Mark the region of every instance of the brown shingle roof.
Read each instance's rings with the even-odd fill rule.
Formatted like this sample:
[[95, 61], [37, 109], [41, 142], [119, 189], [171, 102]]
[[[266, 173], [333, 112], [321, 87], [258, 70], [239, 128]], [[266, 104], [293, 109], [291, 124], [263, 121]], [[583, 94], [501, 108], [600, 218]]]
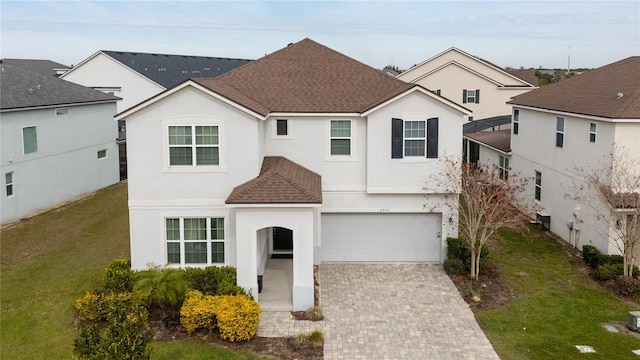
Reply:
[[476, 141], [490, 146], [505, 152], [511, 152], [510, 145], [511, 129], [506, 130], [492, 131], [483, 131], [472, 133], [468, 133], [463, 136], [465, 136], [472, 139]]
[[[585, 73], [514, 97], [508, 104], [529, 106], [544, 109], [611, 118], [625, 118], [640, 119], [640, 56], [633, 56]], [[623, 96], [619, 97], [620, 92]]]
[[226, 204], [299, 204], [303, 203], [316, 204], [322, 203], [321, 176], [283, 157], [275, 157], [265, 157], [258, 177], [235, 188], [226, 200]]
[[266, 56], [215, 78], [192, 80], [237, 103], [264, 116], [271, 112], [331, 112], [358, 113], [363, 112], [415, 86], [389, 76], [380, 71], [335, 51], [310, 39], [305, 39]]
[[516, 69], [509, 69], [504, 71], [526, 82], [535, 86], [539, 86], [539, 80], [535, 73], [535, 69], [522, 69], [524, 70]]

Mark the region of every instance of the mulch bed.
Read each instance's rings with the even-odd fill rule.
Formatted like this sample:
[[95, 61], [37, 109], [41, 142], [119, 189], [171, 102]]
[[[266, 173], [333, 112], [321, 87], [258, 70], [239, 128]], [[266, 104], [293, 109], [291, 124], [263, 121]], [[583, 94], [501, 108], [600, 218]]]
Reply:
[[485, 310], [498, 308], [505, 305], [515, 296], [514, 291], [500, 276], [498, 266], [493, 263], [488, 270], [479, 275], [479, 279], [474, 281], [470, 279], [469, 274], [461, 275], [457, 275], [453, 274], [449, 275], [459, 292], [471, 309]]

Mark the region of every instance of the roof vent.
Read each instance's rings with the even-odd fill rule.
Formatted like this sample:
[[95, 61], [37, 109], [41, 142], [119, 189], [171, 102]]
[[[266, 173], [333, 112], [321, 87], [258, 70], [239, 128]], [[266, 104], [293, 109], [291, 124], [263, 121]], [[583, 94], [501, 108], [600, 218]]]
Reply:
[[618, 92], [617, 94], [617, 98], [616, 98], [617, 100], [622, 98], [624, 95], [622, 92]]

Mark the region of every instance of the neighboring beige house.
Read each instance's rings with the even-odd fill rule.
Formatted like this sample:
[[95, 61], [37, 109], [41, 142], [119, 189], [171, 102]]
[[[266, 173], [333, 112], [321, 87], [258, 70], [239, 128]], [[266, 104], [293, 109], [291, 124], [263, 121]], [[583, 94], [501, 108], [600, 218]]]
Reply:
[[524, 78], [518, 77], [506, 70], [487, 61], [467, 53], [459, 49], [453, 47], [432, 57], [397, 76], [397, 78], [409, 83], [421, 85], [440, 95], [458, 103], [473, 111], [473, 120], [489, 118], [511, 113], [511, 107], [505, 103], [515, 96], [522, 94], [537, 88], [535, 76], [531, 77], [530, 71], [515, 72]]
[[[237, 267], [238, 284], [251, 291], [259, 302], [265, 293], [283, 288], [291, 298], [291, 309], [303, 310], [314, 304], [313, 265], [325, 262], [441, 262], [445, 257], [445, 238], [457, 235], [457, 195], [443, 190], [424, 190], [426, 180], [445, 181], [441, 176], [446, 156], [459, 157], [462, 144], [462, 124], [471, 111], [416, 84], [408, 84], [307, 38], [216, 78], [187, 80], [119, 114], [115, 119], [127, 121], [129, 157], [129, 197], [131, 260], [135, 270], [151, 265], [190, 266], [231, 265]], [[274, 255], [293, 257], [287, 272], [293, 274], [281, 288], [266, 279], [261, 293], [260, 280]]]
[[[620, 226], [615, 215], [600, 217], [590, 209], [597, 204], [583, 204], [571, 199], [572, 186], [581, 182], [573, 169], [593, 165], [607, 160], [615, 145], [626, 148], [628, 156], [640, 158], [640, 56], [634, 56], [538, 89], [516, 97], [508, 103], [513, 107], [510, 144], [511, 154], [511, 170], [532, 179], [524, 198], [527, 202], [550, 216], [550, 230], [566, 241], [580, 248], [586, 244], [595, 245], [602, 253], [618, 253], [613, 226]], [[626, 211], [621, 208], [616, 213], [621, 214]]]

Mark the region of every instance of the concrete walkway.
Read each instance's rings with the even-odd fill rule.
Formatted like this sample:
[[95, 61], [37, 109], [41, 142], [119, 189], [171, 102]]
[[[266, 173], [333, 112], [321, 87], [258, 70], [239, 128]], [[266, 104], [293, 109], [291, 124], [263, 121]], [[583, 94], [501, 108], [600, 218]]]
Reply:
[[320, 269], [321, 307], [325, 317], [324, 322], [294, 321], [289, 312], [262, 312], [258, 336], [290, 336], [300, 333], [307, 333], [320, 328], [324, 335], [324, 359], [349, 359], [499, 359], [485, 335], [475, 320], [474, 316], [440, 265], [430, 264], [321, 264]]

